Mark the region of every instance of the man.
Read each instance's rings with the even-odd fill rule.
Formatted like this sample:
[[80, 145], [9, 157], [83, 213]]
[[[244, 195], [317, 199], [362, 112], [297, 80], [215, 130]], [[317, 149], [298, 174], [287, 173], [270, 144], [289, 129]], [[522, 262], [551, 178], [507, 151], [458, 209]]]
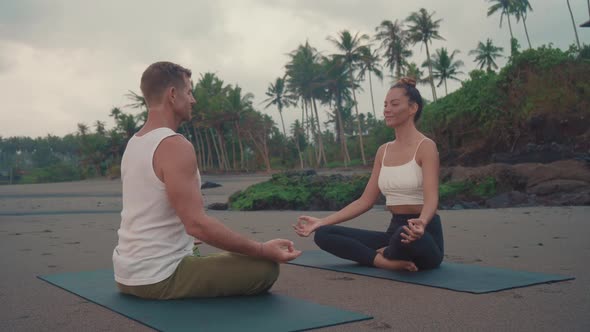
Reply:
[[[141, 77], [141, 89], [148, 108], [148, 117], [146, 123], [129, 141], [122, 159], [123, 208], [118, 244], [113, 253], [115, 279], [121, 292], [148, 299], [168, 299], [192, 297], [207, 297], [256, 294], [267, 291], [275, 282], [279, 273], [278, 263], [284, 263], [297, 257], [302, 253], [294, 249], [292, 241], [277, 239], [262, 243], [248, 239], [230, 230], [217, 220], [205, 213], [200, 188], [200, 180], [194, 148], [190, 142], [175, 132], [181, 123], [190, 120], [192, 108], [195, 102], [191, 91], [190, 70], [169, 62], [157, 62], [147, 68]], [[202, 257], [193, 255], [192, 249], [194, 237], [228, 252]]]

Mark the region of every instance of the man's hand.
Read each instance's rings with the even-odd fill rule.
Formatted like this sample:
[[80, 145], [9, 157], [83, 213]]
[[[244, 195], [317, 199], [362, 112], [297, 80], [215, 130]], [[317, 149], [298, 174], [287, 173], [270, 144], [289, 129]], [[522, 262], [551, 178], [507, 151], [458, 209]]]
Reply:
[[321, 219], [309, 216], [299, 216], [297, 223], [293, 227], [295, 231], [298, 235], [303, 237], [307, 237], [322, 225]]
[[422, 219], [408, 219], [408, 226], [403, 226], [404, 232], [401, 233], [402, 240], [401, 241], [402, 243], [407, 244], [419, 239], [424, 235], [424, 233], [426, 222]]
[[292, 260], [298, 257], [302, 253], [300, 250], [296, 250], [292, 241], [283, 239], [274, 239], [261, 244], [260, 253], [262, 257], [269, 259], [278, 263], [284, 263]]

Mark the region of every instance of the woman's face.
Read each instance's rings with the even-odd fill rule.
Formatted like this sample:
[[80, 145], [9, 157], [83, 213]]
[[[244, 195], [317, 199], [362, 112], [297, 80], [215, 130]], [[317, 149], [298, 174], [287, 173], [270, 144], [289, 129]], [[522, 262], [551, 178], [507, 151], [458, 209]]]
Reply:
[[408, 121], [412, 121], [417, 110], [417, 104], [413, 103], [410, 103], [408, 96], [407, 97], [403, 88], [391, 88], [386, 96], [384, 104], [384, 112], [385, 122], [388, 127], [395, 128]]

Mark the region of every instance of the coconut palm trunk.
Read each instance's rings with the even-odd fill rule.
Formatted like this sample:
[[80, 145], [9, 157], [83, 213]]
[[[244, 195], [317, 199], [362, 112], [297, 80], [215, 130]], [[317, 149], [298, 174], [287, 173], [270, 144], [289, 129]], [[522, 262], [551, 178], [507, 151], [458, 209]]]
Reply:
[[319, 149], [318, 166], [321, 166], [323, 161], [323, 165], [327, 165], [327, 162], [324, 149], [322, 136], [319, 118], [315, 98], [312, 98], [312, 103], [315, 114], [317, 124], [318, 128], [318, 141]]
[[374, 98], [372, 84], [371, 73], [369, 70], [368, 77], [369, 77], [370, 91], [372, 107], [373, 114], [375, 119], [377, 119], [376, 114], [374, 102]]
[[577, 31], [577, 29], [574, 18], [571, 8], [569, 0], [565, 0], [567, 1], [567, 4], [571, 18], [575, 35], [576, 40], [578, 48], [579, 49], [581, 49], [581, 45], [579, 39]]
[[430, 54], [428, 44], [429, 43], [425, 42], [427, 57], [429, 73], [430, 77], [429, 78], [432, 90], [433, 98], [434, 101], [437, 101], [436, 89], [435, 89], [433, 73], [432, 68], [432, 66]]
[[[354, 85], [352, 88], [353, 98], [356, 116], [357, 118], [357, 126], [359, 134], [359, 140], [361, 155], [363, 165], [367, 165], [364, 148], [363, 136], [361, 128], [360, 119], [358, 108], [358, 104], [356, 99], [356, 95]], [[349, 71], [350, 79], [353, 84], [354, 84], [354, 80], [352, 75], [352, 71]]]

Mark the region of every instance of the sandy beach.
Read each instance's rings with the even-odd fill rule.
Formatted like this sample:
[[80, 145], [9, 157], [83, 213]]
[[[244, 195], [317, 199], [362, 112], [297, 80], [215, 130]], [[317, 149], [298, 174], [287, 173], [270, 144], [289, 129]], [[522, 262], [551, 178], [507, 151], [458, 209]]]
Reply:
[[[371, 320], [320, 329], [327, 331], [435, 330], [442, 331], [590, 331], [590, 241], [589, 206], [573, 207], [535, 207], [486, 210], [440, 211], [443, 223], [447, 261], [554, 274], [573, 275], [575, 280], [477, 295], [355, 275], [282, 264], [281, 275], [272, 292], [374, 316]], [[7, 186], [0, 186], [0, 305], [0, 331], [148, 331], [152, 329], [37, 279], [38, 275], [75, 271], [112, 268], [111, 255], [117, 240], [116, 231], [120, 222], [121, 184], [119, 180], [93, 180], [71, 183]], [[227, 211], [208, 211], [232, 229], [257, 240], [266, 240], [278, 237], [292, 239], [301, 250], [317, 249], [311, 238], [299, 238], [292, 230], [291, 225], [302, 212], [294, 211], [239, 212]], [[207, 204], [226, 201], [233, 192], [270, 177], [263, 175], [203, 175], [203, 180], [219, 183], [222, 187], [203, 190]], [[389, 216], [382, 206], [377, 207], [345, 225], [380, 230], [387, 228]], [[200, 252], [209, 253], [217, 250], [204, 244]], [[310, 212], [311, 215], [322, 216], [330, 212]]]

